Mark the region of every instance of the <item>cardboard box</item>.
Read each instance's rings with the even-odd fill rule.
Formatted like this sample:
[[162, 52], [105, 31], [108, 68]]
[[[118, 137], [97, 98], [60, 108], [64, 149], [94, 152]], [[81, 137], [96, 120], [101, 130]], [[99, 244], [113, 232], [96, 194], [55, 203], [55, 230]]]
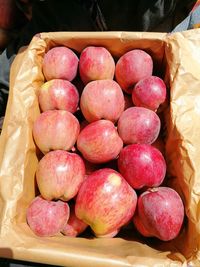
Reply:
[[[94, 266], [98, 267], [117, 266], [155, 266], [159, 267], [172, 266], [200, 266], [200, 256], [199, 252], [200, 240], [200, 123], [200, 30], [197, 29], [169, 35], [165, 33], [115, 32], [67, 32], [43, 33], [34, 37], [29, 46], [21, 50], [12, 64], [10, 80], [10, 94], [3, 129], [0, 140], [0, 256], [16, 259], [72, 267], [85, 267]], [[155, 72], [163, 77], [170, 91], [170, 104], [165, 113], [166, 143], [166, 156], [169, 177], [167, 183], [178, 191], [184, 202], [186, 215], [184, 226], [178, 238], [170, 242], [165, 242], [149, 239], [141, 239], [133, 233], [127, 233], [118, 237], [103, 239], [77, 237], [79, 238], [70, 238], [60, 235], [49, 238], [41, 238], [34, 235], [27, 225], [25, 215], [27, 207], [35, 195], [35, 172], [38, 162], [37, 152], [32, 136], [32, 125], [39, 113], [39, 108], [37, 98], [38, 89], [44, 81], [41, 66], [44, 54], [50, 47], [64, 45], [79, 52], [88, 45], [105, 46], [116, 59], [127, 51], [136, 48], [143, 49], [151, 54], [154, 60]]]

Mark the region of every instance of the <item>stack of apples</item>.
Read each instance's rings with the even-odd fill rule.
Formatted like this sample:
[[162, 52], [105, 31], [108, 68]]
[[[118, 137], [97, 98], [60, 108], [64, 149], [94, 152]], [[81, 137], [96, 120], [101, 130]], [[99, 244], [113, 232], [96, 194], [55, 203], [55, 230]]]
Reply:
[[154, 67], [152, 56], [144, 50], [134, 49], [127, 52], [117, 59], [113, 57], [106, 47], [98, 46], [87, 46], [79, 54], [68, 47], [61, 46], [52, 48], [44, 55], [42, 70], [45, 78], [45, 82], [38, 91], [38, 100], [41, 111], [33, 126], [33, 137], [37, 146], [44, 155], [40, 160], [36, 172], [36, 180], [40, 194], [32, 201], [27, 209], [27, 223], [35, 234], [39, 236], [51, 236], [61, 233], [67, 236], [78, 236], [89, 226], [96, 237], [115, 237], [123, 227], [129, 223], [133, 225], [130, 231], [137, 231], [145, 237], [155, 237], [165, 241], [171, 240], [177, 237], [182, 227], [184, 216], [184, 207], [181, 198], [174, 189], [162, 185], [166, 175], [166, 164], [162, 140], [160, 139], [161, 123], [158, 110], [166, 103], [167, 88], [164, 82], [160, 77], [153, 75]]

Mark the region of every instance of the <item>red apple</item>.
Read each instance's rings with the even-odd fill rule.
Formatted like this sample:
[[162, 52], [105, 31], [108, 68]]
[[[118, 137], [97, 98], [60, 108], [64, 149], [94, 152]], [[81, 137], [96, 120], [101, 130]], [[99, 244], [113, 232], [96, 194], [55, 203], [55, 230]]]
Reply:
[[79, 235], [85, 231], [88, 226], [88, 225], [81, 220], [77, 218], [76, 214], [75, 213], [75, 207], [76, 206], [72, 205], [70, 207], [70, 216], [68, 221], [63, 230], [61, 231], [64, 235], [72, 237], [75, 237]]
[[160, 78], [156, 76], [151, 76], [141, 80], [135, 85], [133, 90], [132, 93], [132, 99], [135, 106], [144, 107], [148, 108], [152, 110], [157, 111], [160, 105], [164, 103], [166, 99], [166, 86], [163, 80]]
[[113, 79], [115, 70], [115, 63], [113, 58], [109, 51], [106, 48], [102, 47], [88, 46], [90, 47], [87, 47], [81, 52], [79, 64], [79, 70], [80, 76], [85, 85], [86, 84], [91, 81], [96, 80]]
[[62, 150], [55, 150], [57, 151], [52, 151], [46, 154], [39, 162], [36, 173], [36, 178], [38, 187], [42, 197], [48, 200], [59, 199], [67, 201], [74, 197], [77, 193], [80, 187], [80, 186], [84, 179], [85, 173], [85, 168], [84, 163], [82, 159], [79, 155]]
[[80, 130], [80, 126], [78, 121], [75, 116], [71, 113], [67, 111], [61, 110], [50, 110], [44, 112], [40, 114], [34, 123], [33, 128], [33, 135], [35, 142], [38, 147], [44, 154], [52, 150], [71, 150], [75, 143], [77, 139]]
[[118, 121], [118, 131], [120, 136], [125, 144], [142, 143], [152, 144], [157, 138], [159, 134], [161, 125], [160, 120], [158, 116], [154, 111], [141, 107], [130, 107], [122, 113]]
[[76, 199], [75, 210], [76, 216], [90, 226], [93, 231], [97, 237], [112, 237], [116, 235], [122, 226], [126, 224], [132, 217], [134, 213], [137, 201], [137, 196], [135, 192], [128, 184], [122, 176], [117, 172], [108, 168], [100, 169], [94, 172], [90, 175], [86, 179], [81, 186]]
[[97, 80], [88, 83], [85, 87], [82, 93], [80, 101], [80, 107], [83, 114], [87, 121], [92, 122], [97, 120], [104, 119], [109, 120], [115, 123], [119, 118], [124, 109], [125, 102], [123, 93], [119, 85], [115, 81], [111, 80]]
[[181, 227], [183, 223], [184, 215], [184, 208], [183, 203], [180, 197], [176, 191], [171, 188], [167, 187], [160, 187], [149, 189], [143, 193], [139, 196], [138, 201], [137, 210], [133, 218], [134, 225], [141, 234], [147, 237], [156, 237], [164, 241], [168, 241], [173, 239], [177, 237], [180, 231]]
[[152, 146], [147, 144], [133, 144], [127, 146], [122, 149], [119, 155], [118, 162], [118, 167], [121, 174], [134, 189], [140, 189], [146, 187], [155, 187], [160, 185], [163, 181], [165, 177], [166, 171], [166, 163], [164, 158], [160, 151]]
[[62, 46], [58, 47], [55, 47], [50, 49], [44, 56], [43, 63], [42, 67], [43, 73], [47, 81], [53, 79], [64, 79], [70, 81], [72, 81], [75, 77], [77, 73], [79, 60], [75, 53], [70, 49], [66, 47]]
[[38, 99], [40, 107], [42, 111], [43, 112], [49, 110], [59, 109], [60, 110], [66, 110], [72, 113], [73, 113], [77, 110], [79, 99], [79, 94], [75, 86], [70, 82], [66, 80], [58, 79], [54, 79], [44, 83], [39, 90]]
[[115, 76], [116, 80], [124, 91], [130, 94], [132, 93], [133, 86], [139, 81], [144, 78], [151, 76], [153, 71], [153, 61], [150, 55], [146, 52], [142, 50], [138, 49], [134, 49], [122, 55], [117, 62], [115, 72]]
[[117, 132], [116, 128], [112, 122], [107, 120], [100, 120], [93, 122], [86, 126], [80, 133], [77, 140], [77, 148], [82, 154], [85, 159], [93, 163], [103, 163], [115, 159], [118, 155], [123, 146], [123, 143]]
[[59, 233], [64, 228], [68, 221], [69, 217], [69, 212], [70, 212], [68, 204], [66, 202], [58, 201], [49, 201], [44, 199], [40, 196], [36, 196], [30, 204], [27, 209], [26, 218], [27, 216], [27, 222], [31, 229], [37, 236], [46, 237], [53, 236]]

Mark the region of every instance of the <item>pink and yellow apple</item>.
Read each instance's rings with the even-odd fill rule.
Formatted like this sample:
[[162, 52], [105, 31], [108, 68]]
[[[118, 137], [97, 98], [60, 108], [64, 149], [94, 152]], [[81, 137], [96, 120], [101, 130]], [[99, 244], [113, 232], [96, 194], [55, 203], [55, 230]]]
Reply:
[[73, 113], [77, 110], [79, 99], [79, 95], [78, 91], [74, 85], [70, 82], [66, 80], [60, 79], [54, 79], [44, 83], [39, 90], [38, 99], [41, 110], [43, 112], [48, 110], [52, 110], [56, 109], [61, 110], [66, 110], [72, 113]]
[[91, 81], [96, 80], [113, 79], [115, 70], [115, 63], [113, 58], [109, 51], [104, 47], [87, 46], [81, 53], [80, 56], [79, 66], [79, 70], [80, 76], [84, 84], [86, 84]]
[[102, 119], [111, 120], [109, 121], [115, 122], [118, 120], [121, 114], [124, 110], [125, 102], [123, 93], [119, 85], [115, 81], [111, 80], [95, 80], [97, 81], [92, 81], [87, 84], [84, 89], [81, 96], [80, 103], [80, 107], [83, 114], [87, 121], [90, 122], [96, 121]]
[[135, 192], [128, 184], [122, 176], [117, 172], [108, 168], [100, 169], [94, 172], [90, 175], [86, 179], [81, 186], [76, 199], [75, 210], [76, 216], [90, 226], [93, 231], [97, 237], [112, 237], [116, 235], [119, 231], [121, 227], [127, 223], [133, 217], [135, 210], [137, 202], [137, 196]]
[[67, 223], [69, 218], [69, 215], [70, 211], [69, 206], [66, 202], [58, 201], [49, 201], [44, 199], [40, 196], [35, 197], [28, 207], [27, 210], [26, 214], [27, 222], [33, 232], [38, 236], [44, 237], [55, 236], [55, 235], [60, 233]]
[[105, 120], [100, 120], [93, 122], [86, 126], [80, 133], [77, 140], [77, 148], [82, 154], [85, 159], [93, 163], [104, 163], [116, 158], [123, 146], [123, 143], [114, 125], [111, 121]]
[[71, 113], [67, 111], [63, 110], [50, 110], [44, 112], [40, 114], [36, 120], [33, 125], [33, 137], [37, 146], [44, 154], [52, 150], [71, 150], [75, 143], [79, 134], [80, 126], [79, 122], [75, 116]]
[[42, 68], [44, 76], [47, 81], [54, 79], [62, 79], [66, 80], [71, 81], [76, 77], [78, 69], [78, 66], [79, 60], [77, 56], [70, 48], [63, 46], [58, 46], [50, 49], [44, 56], [43, 62], [42, 64]]
[[84, 163], [82, 159], [78, 154], [72, 153], [62, 150], [56, 150], [48, 153], [40, 160], [36, 172], [36, 179], [39, 190], [43, 198], [48, 199], [46, 200], [60, 199], [64, 201], [67, 201], [75, 197], [85, 177], [85, 168]]

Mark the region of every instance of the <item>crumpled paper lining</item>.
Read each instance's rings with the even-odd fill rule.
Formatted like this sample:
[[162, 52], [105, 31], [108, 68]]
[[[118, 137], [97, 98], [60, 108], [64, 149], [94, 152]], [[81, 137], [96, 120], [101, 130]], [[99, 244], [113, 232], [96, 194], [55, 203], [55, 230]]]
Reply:
[[[187, 266], [187, 261], [193, 266], [200, 266], [199, 255], [200, 234], [199, 215], [200, 183], [199, 174], [200, 148], [199, 144], [200, 134], [200, 30], [193, 30], [185, 32], [168, 35], [164, 33], [116, 32], [90, 33], [76, 32], [44, 33], [36, 35], [28, 47], [21, 49], [11, 68], [9, 99], [0, 143], [0, 256], [56, 265], [59, 266], [76, 266], [80, 267], [97, 266]], [[50, 47], [60, 45], [65, 45], [79, 52], [88, 45], [102, 45], [109, 49], [116, 59], [128, 50], [135, 48], [143, 49], [150, 53], [154, 59], [154, 64], [157, 71], [161, 70], [166, 82], [170, 87], [170, 105], [166, 112], [166, 157], [168, 165], [169, 178], [167, 182], [179, 192], [185, 204], [186, 216], [184, 227], [180, 235], [176, 240], [169, 242], [142, 239], [132, 233], [112, 239], [80, 238], [68, 238], [61, 235], [49, 238], [41, 238], [34, 235], [26, 224], [25, 216], [26, 208], [36, 194], [35, 179], [35, 172], [38, 161], [38, 153], [32, 138], [32, 125], [39, 113], [39, 108], [37, 100], [38, 87], [45, 81], [41, 69], [41, 65], [44, 54]]]

